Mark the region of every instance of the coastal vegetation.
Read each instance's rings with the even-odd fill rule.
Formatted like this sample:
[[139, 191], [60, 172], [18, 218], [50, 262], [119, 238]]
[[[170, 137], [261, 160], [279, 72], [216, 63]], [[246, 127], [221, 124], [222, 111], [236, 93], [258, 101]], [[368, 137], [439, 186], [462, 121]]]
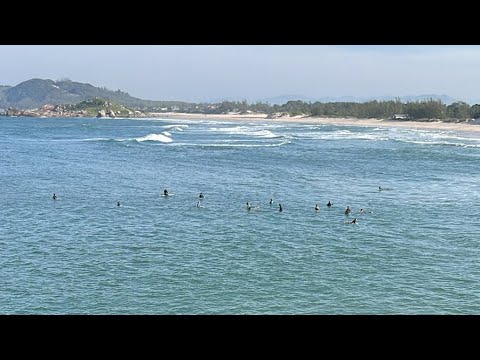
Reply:
[[478, 104], [471, 106], [464, 102], [455, 102], [449, 105], [444, 104], [439, 100], [433, 99], [417, 101], [402, 102], [398, 99], [394, 101], [378, 101], [374, 100], [363, 103], [349, 102], [336, 102], [326, 103], [316, 102], [290, 101], [282, 105], [271, 105], [263, 103], [248, 104], [246, 101], [238, 102], [231, 102], [227, 101], [217, 104], [210, 104], [194, 109], [190, 112], [197, 112], [200, 110], [205, 113], [218, 114], [232, 112], [256, 112], [270, 114], [287, 114], [290, 116], [294, 116], [298, 115], [320, 117], [343, 117], [366, 118], [392, 118], [397, 114], [404, 114], [406, 119], [415, 120], [425, 120], [432, 119], [446, 121], [462, 121], [480, 118], [480, 105]]
[[238, 114], [261, 113], [273, 118], [287, 116], [373, 118], [387, 119], [398, 118], [409, 120], [425, 121], [438, 120], [449, 122], [459, 122], [480, 118], [480, 104], [469, 105], [465, 102], [457, 101], [447, 105], [437, 98], [417, 100], [374, 100], [363, 102], [344, 101], [330, 102], [291, 100], [283, 104], [272, 104], [264, 102], [249, 103], [245, 100], [241, 101], [225, 101], [213, 103], [193, 103], [177, 101], [155, 101], [138, 99], [120, 90], [113, 91], [103, 87], [96, 87], [90, 84], [75, 82], [68, 79], [52, 80], [32, 79], [13, 86], [0, 86], [0, 114], [9, 115], [44, 116], [100, 116], [123, 117], [142, 116], [149, 113], [164, 113], [169, 112], [211, 114]]
[[134, 115], [134, 111], [131, 110], [120, 104], [110, 102], [105, 100], [101, 98], [96, 97], [96, 98], [83, 101], [76, 104], [64, 105], [63, 107], [65, 111], [82, 112], [86, 116], [94, 117], [99, 116], [124, 117], [129, 117]]

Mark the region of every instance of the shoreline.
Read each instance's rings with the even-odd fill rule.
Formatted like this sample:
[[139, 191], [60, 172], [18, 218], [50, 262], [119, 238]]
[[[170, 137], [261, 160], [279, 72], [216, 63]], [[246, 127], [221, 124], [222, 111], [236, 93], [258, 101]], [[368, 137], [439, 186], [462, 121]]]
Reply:
[[[286, 116], [270, 118], [267, 114], [261, 114], [257, 113], [249, 114], [212, 114], [190, 113], [166, 112], [164, 113], [146, 113], [139, 117], [110, 117], [113, 119], [169, 119], [200, 120], [198, 121], [212, 120], [229, 122], [240, 121], [283, 123], [289, 123], [319, 125], [348, 126], [372, 127], [391, 128], [401, 128], [421, 130], [461, 132], [472, 137], [480, 137], [480, 124], [475, 124], [464, 122], [421, 121], [405, 120], [374, 119], [360, 118], [347, 118], [343, 117], [335, 118], [295, 116], [292, 117]], [[4, 117], [21, 117], [25, 116], [29, 117], [48, 118], [53, 116], [35, 116], [23, 115], [10, 115]], [[81, 118], [87, 116], [66, 116], [62, 113], [52, 118], [63, 117]]]
[[244, 115], [236, 114], [210, 114], [172, 113], [151, 113], [153, 118], [176, 119], [199, 120], [204, 120], [211, 119], [221, 121], [236, 121], [240, 120], [247, 121], [278, 122], [288, 123], [329, 125], [342, 126], [358, 126], [375, 127], [398, 128], [403, 128], [427, 130], [454, 131], [465, 133], [475, 133], [477, 136], [480, 132], [480, 125], [471, 124], [463, 122], [461, 123], [455, 123], [436, 121], [428, 122], [397, 120], [368, 119], [342, 118], [299, 117], [291, 117], [269, 118], [264, 114], [248, 114]]

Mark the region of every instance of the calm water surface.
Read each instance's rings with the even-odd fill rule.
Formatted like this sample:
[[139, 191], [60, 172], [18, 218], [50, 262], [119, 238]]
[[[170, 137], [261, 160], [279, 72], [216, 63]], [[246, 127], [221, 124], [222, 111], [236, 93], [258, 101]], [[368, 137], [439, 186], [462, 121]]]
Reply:
[[[480, 138], [454, 132], [265, 122], [196, 120], [52, 119], [0, 117], [0, 313], [7, 314], [469, 314], [480, 314]], [[349, 218], [343, 214], [347, 204], [353, 211]], [[200, 207], [196, 206], [200, 191], [205, 195]], [[160, 197], [166, 187], [174, 196]], [[246, 202], [250, 202], [255, 209], [247, 212]], [[358, 224], [345, 224], [356, 216]], [[329, 199], [335, 206], [326, 208]], [[377, 191], [379, 186], [392, 190]]]

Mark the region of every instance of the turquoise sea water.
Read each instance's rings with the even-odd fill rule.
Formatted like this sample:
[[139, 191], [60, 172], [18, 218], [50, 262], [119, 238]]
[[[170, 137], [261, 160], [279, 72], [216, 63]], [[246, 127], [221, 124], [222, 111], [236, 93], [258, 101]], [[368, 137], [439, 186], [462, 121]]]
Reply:
[[[265, 122], [194, 120], [163, 120], [0, 118], [0, 314], [463, 314], [480, 313], [480, 137], [452, 132]], [[199, 192], [204, 192], [203, 207], [196, 207]], [[343, 213], [348, 204], [354, 212], [347, 218]], [[259, 208], [246, 211], [246, 201]], [[165, 188], [174, 196], [160, 196]], [[357, 217], [357, 225], [344, 223]], [[379, 185], [393, 190], [378, 191]], [[335, 206], [326, 208], [329, 199]], [[322, 209], [315, 213], [315, 203]]]

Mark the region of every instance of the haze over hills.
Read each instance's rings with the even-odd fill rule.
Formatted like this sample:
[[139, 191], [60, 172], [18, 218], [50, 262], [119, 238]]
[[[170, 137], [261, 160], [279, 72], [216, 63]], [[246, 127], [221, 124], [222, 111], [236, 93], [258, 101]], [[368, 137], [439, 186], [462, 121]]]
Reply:
[[[0, 85], [0, 108], [14, 107], [20, 109], [29, 109], [38, 108], [46, 104], [73, 104], [97, 97], [118, 103], [131, 108], [148, 109], [159, 109], [164, 107], [181, 106], [190, 103], [185, 101], [155, 101], [136, 98], [121, 90], [112, 91], [103, 87], [97, 87], [87, 83], [74, 82], [68, 79], [55, 81], [48, 79], [31, 79], [14, 86]], [[319, 102], [323, 103], [334, 102], [366, 102], [372, 100], [384, 101], [389, 100], [396, 100], [396, 96], [350, 96], [314, 98], [296, 94], [289, 94], [260, 99], [246, 99], [251, 103], [258, 102], [281, 105], [293, 100], [300, 100], [306, 102]], [[444, 104], [448, 105], [458, 100], [447, 95], [427, 94], [421, 95], [398, 96], [402, 102], [435, 99], [441, 100]], [[217, 103], [229, 100], [225, 98], [218, 98], [203, 102]], [[235, 99], [239, 102], [243, 99]]]

